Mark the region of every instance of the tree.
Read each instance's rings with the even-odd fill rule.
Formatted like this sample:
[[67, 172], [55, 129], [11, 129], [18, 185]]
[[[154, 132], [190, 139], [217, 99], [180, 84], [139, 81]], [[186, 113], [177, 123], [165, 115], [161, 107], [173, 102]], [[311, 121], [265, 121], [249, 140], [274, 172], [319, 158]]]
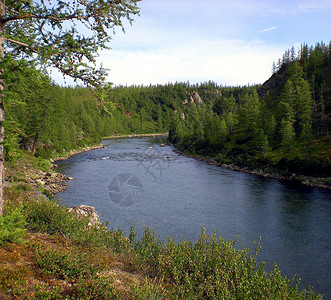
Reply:
[[224, 97], [222, 104], [222, 107], [223, 115], [225, 119], [225, 121], [229, 130], [229, 134], [232, 135], [233, 128], [237, 125], [238, 121], [237, 110], [237, 106], [235, 98], [234, 98], [232, 94], [230, 97]]
[[293, 144], [295, 140], [295, 132], [294, 130], [292, 121], [289, 119], [283, 118], [281, 122], [281, 128], [282, 142], [284, 149], [284, 150], [288, 152], [288, 158], [291, 159], [291, 155], [293, 147]]
[[260, 101], [256, 90], [252, 90], [254, 91], [248, 95], [246, 101], [242, 107], [242, 112], [243, 124], [248, 133], [252, 138], [256, 138], [258, 135], [259, 130], [261, 127], [261, 106], [262, 108], [261, 101]]
[[309, 83], [306, 80], [302, 79], [299, 86], [297, 87], [298, 103], [298, 119], [301, 131], [301, 139], [302, 145], [303, 150], [307, 153], [311, 160], [311, 151], [312, 129], [312, 116], [313, 110], [312, 112], [313, 103], [311, 95]]
[[3, 207], [3, 185], [4, 163], [3, 147], [4, 133], [3, 123], [5, 115], [3, 105], [3, 94], [6, 78], [6, 66], [17, 59], [22, 57], [40, 62], [45, 67], [55, 67], [64, 74], [80, 80], [92, 87], [101, 86], [107, 74], [103, 68], [96, 68], [95, 56], [99, 50], [108, 49], [108, 43], [111, 38], [110, 29], [113, 34], [117, 25], [124, 30], [123, 20], [127, 19], [131, 24], [133, 15], [138, 14], [139, 10], [136, 3], [141, 0], [69, 0], [65, 1], [31, 0], [0, 0], [0, 123], [0, 215], [2, 215]]

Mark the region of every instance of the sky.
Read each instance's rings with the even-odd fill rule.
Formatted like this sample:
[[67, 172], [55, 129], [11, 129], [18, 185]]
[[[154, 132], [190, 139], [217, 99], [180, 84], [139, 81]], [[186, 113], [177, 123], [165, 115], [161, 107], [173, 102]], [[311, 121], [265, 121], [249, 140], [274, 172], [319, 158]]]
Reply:
[[[97, 62], [109, 70], [108, 81], [116, 85], [139, 85], [160, 84], [188, 81], [192, 84], [211, 80], [220, 85], [233, 86], [264, 83], [271, 75], [273, 62], [281, 58], [284, 52], [294, 46], [297, 51], [302, 43], [313, 45], [321, 41], [328, 43], [331, 39], [331, 0], [143, 0], [137, 5], [141, 8], [140, 16], [134, 16], [134, 23], [125, 25], [125, 34], [118, 28], [110, 44], [111, 49], [100, 53]], [[64, 84], [62, 76], [53, 71], [53, 77], [57, 83]], [[65, 84], [71, 84], [72, 80], [66, 79]]]

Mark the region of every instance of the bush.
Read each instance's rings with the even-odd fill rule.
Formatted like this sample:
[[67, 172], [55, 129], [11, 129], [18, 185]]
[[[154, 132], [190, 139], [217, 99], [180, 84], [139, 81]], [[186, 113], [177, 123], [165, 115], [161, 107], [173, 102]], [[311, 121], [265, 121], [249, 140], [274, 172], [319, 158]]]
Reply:
[[235, 248], [236, 241], [226, 241], [217, 237], [215, 232], [212, 236], [207, 236], [203, 229], [199, 240], [195, 243], [184, 241], [176, 244], [170, 237], [165, 245], [148, 228], [140, 240], [133, 241], [137, 253], [142, 261], [149, 264], [151, 268], [150, 272], [158, 278], [162, 278], [173, 287], [170, 292], [173, 298], [186, 299], [307, 299], [321, 299], [321, 297], [309, 291], [299, 292], [296, 283], [282, 275], [276, 265], [269, 276], [264, 270], [264, 264], [257, 266], [256, 257], [259, 247], [259, 243], [256, 251], [252, 254], [251, 250], [244, 248], [240, 250]]
[[78, 218], [77, 216], [67, 213], [66, 210], [57, 203], [53, 201], [43, 199], [38, 201], [32, 201], [30, 200], [25, 202], [25, 209], [27, 224], [28, 229], [38, 232], [42, 232], [50, 234], [56, 234], [66, 236], [70, 236], [74, 235], [81, 230], [86, 227], [88, 223], [88, 219], [84, 218]]
[[3, 245], [9, 242], [18, 242], [20, 243], [25, 235], [25, 226], [26, 222], [24, 217], [22, 213], [21, 206], [13, 211], [9, 214], [4, 216], [0, 216], [0, 245]]
[[35, 262], [38, 268], [40, 268], [43, 275], [50, 275], [55, 277], [59, 279], [66, 280], [76, 278], [88, 278], [92, 275], [99, 271], [103, 268], [97, 264], [95, 264], [87, 254], [76, 253], [73, 251], [60, 250], [49, 248], [51, 249], [39, 249], [35, 257]]
[[89, 245], [106, 247], [111, 247], [114, 252], [129, 252], [131, 248], [127, 238], [124, 235], [120, 229], [116, 230], [112, 229], [108, 232], [106, 225], [101, 225], [92, 227], [87, 230], [89, 221], [89, 218], [80, 218], [75, 215], [69, 213], [55, 201], [47, 200], [33, 201], [29, 200], [29, 202], [25, 203], [25, 210], [28, 230], [29, 229], [33, 231], [64, 236], [70, 238], [71, 242], [77, 245], [87, 246]]

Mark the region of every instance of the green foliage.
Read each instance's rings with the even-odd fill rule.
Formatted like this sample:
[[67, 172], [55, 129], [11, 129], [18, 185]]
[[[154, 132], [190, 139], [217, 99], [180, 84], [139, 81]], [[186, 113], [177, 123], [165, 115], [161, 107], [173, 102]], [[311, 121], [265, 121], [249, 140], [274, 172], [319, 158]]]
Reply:
[[[322, 299], [319, 295], [314, 294], [311, 290], [298, 291], [296, 282], [283, 276], [276, 265], [270, 273], [264, 272], [264, 264], [258, 265], [256, 259], [260, 243], [255, 244], [255, 250], [240, 247], [237, 241], [226, 241], [216, 235], [216, 231], [209, 237], [203, 228], [200, 237], [196, 242], [181, 241], [177, 243], [169, 237], [167, 242], [161, 241], [148, 227], [140, 238], [131, 227], [129, 238], [126, 238], [120, 230], [115, 231], [104, 226], [85, 228], [86, 220], [73, 216], [55, 202], [42, 200], [25, 204], [24, 212], [27, 216], [28, 227], [37, 231], [56, 235], [47, 238], [44, 234], [41, 241], [34, 239], [29, 241], [25, 248], [33, 259], [34, 265], [33, 271], [38, 273], [38, 279], [52, 282], [52, 286], [46, 284], [30, 286], [34, 289], [33, 295], [29, 294], [31, 299], [115, 299], [119, 298], [148, 299], [306, 299]], [[9, 287], [12, 295], [23, 295], [27, 285], [27, 279], [31, 271], [26, 269], [12, 269], [0, 267], [0, 278], [0, 290], [6, 292]], [[109, 274], [121, 274], [114, 272], [113, 263], [116, 256], [126, 263], [126, 272], [130, 270], [148, 276], [144, 281], [120, 281]], [[125, 285], [128, 290], [124, 293], [117, 289], [115, 282]], [[63, 286], [63, 282], [71, 283]], [[55, 283], [61, 281], [61, 286]]]
[[115, 289], [112, 285], [112, 283], [100, 277], [96, 276], [88, 280], [81, 280], [83, 279], [78, 280], [76, 288], [71, 297], [71, 299], [120, 299], [120, 292]]
[[[123, 20], [133, 21], [132, 16], [140, 13], [137, 4], [138, 0], [132, 0], [123, 2], [104, 1], [90, 2], [53, 1], [49, 2], [19, 1], [7, 1], [3, 3], [3, 10], [0, 16], [3, 26], [3, 33], [6, 37], [6, 51], [1, 50], [15, 59], [22, 57], [38, 60], [40, 64], [57, 68], [64, 74], [80, 80], [89, 85], [100, 85], [107, 75], [104, 69], [95, 69], [95, 56], [100, 49], [108, 49], [108, 43], [111, 39], [111, 35], [117, 26], [123, 29]], [[72, 9], [76, 10], [74, 15]]]
[[50, 200], [45, 200], [31, 201], [25, 201], [24, 207], [27, 223], [27, 229], [34, 231], [63, 236], [71, 239], [74, 244], [88, 246], [86, 245], [97, 246], [107, 245], [107, 246], [112, 248], [114, 252], [122, 252], [125, 250], [129, 253], [131, 248], [127, 240], [121, 230], [116, 230], [112, 229], [109, 231], [106, 230], [106, 224], [92, 227], [86, 230], [89, 220], [88, 218], [80, 218], [73, 214], [67, 213], [66, 209], [54, 201]]
[[38, 285], [37, 284], [35, 288], [34, 299], [39, 300], [44, 300], [61, 299], [61, 289], [57, 286], [52, 286], [50, 289], [48, 284], [45, 284], [47, 285], [43, 288], [42, 288]]
[[185, 241], [176, 244], [170, 237], [167, 243], [162, 242], [147, 228], [141, 238], [136, 241], [135, 236], [131, 234], [135, 249], [142, 263], [148, 263], [152, 275], [163, 279], [174, 287], [169, 292], [170, 298], [189, 299], [278, 299], [286, 298], [295, 299], [320, 299], [314, 293], [307, 291], [298, 292], [298, 289], [294, 281], [282, 276], [276, 264], [270, 274], [264, 271], [264, 264], [257, 266], [256, 259], [259, 244], [257, 244], [255, 253], [252, 254], [250, 249], [237, 250], [236, 241], [226, 241], [217, 237], [215, 232], [212, 236], [207, 236], [203, 229], [199, 240], [194, 243]]
[[291, 154], [293, 145], [295, 138], [295, 133], [292, 122], [289, 120], [283, 119], [281, 123], [282, 145], [283, 144], [285, 150], [288, 155], [289, 159], [291, 159]]
[[40, 200], [36, 201], [26, 201], [24, 204], [24, 209], [26, 217], [28, 230], [43, 232], [50, 234], [55, 234], [67, 236], [71, 236], [83, 228], [85, 228], [88, 223], [88, 219], [80, 219], [73, 215], [67, 213], [64, 208], [57, 203], [53, 201], [45, 200]]
[[71, 251], [67, 251], [59, 250], [51, 248], [52, 249], [39, 249], [35, 256], [35, 262], [37, 267], [41, 269], [41, 274], [44, 275], [54, 277], [58, 279], [68, 280], [70, 277], [71, 279], [78, 278], [86, 278], [95, 275], [98, 271], [102, 270], [102, 266], [93, 263], [93, 262], [87, 253], [83, 254]]
[[22, 212], [22, 208], [20, 207], [15, 209], [10, 213], [6, 215], [2, 216], [0, 216], [0, 245], [3, 245], [10, 242], [17, 242], [22, 243], [22, 237], [26, 236], [25, 235], [25, 225], [26, 223], [25, 218]]
[[[204, 102], [198, 106], [194, 105], [182, 108], [182, 113], [186, 118], [174, 117], [170, 126], [169, 140], [181, 150], [194, 154], [214, 156], [218, 157], [219, 162], [236, 165], [250, 169], [259, 168], [272, 170], [276, 172], [283, 171], [283, 175], [290, 177], [289, 168], [278, 170], [282, 163], [278, 164], [281, 160], [292, 161], [300, 160], [304, 166], [309, 165], [315, 167], [301, 167], [296, 163], [291, 164], [293, 172], [303, 174], [312, 171], [308, 175], [317, 176], [322, 173], [329, 177], [331, 172], [325, 172], [323, 164], [329, 165], [331, 160], [330, 152], [322, 150], [321, 146], [330, 148], [330, 141], [328, 135], [330, 119], [325, 112], [330, 112], [331, 95], [326, 87], [331, 85], [331, 71], [329, 59], [330, 48], [322, 43], [308, 49], [304, 46], [300, 57], [296, 59], [293, 48], [284, 55], [283, 64], [271, 78], [261, 87], [222, 87], [222, 95]], [[318, 164], [324, 171], [317, 171]]]
[[[2, 292], [3, 293], [10, 291], [13, 296], [13, 297], [10, 298], [19, 298], [19, 295], [22, 295], [22, 291], [24, 286], [25, 286], [30, 274], [29, 275], [29, 270], [27, 266], [21, 266], [18, 268], [13, 267], [15, 266], [5, 265], [1, 265], [0, 263], [0, 295], [3, 296]], [[7, 298], [3, 298], [1, 299], [5, 299]]]

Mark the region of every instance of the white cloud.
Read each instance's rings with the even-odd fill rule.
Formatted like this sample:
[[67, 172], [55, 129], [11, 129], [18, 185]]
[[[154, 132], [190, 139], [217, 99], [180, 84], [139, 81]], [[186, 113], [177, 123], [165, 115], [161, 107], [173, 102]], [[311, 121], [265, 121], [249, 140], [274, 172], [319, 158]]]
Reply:
[[109, 81], [118, 84], [126, 84], [130, 85], [135, 84], [144, 84], [144, 85], [188, 80], [192, 83], [211, 80], [215, 81], [220, 84], [233, 85], [241, 85], [257, 83], [262, 83], [270, 77], [272, 62], [282, 55], [284, 47], [277, 47], [261, 45], [259, 41], [248, 42], [236, 40], [216, 41], [210, 41], [196, 40], [189, 43], [182, 44], [175, 47], [171, 47], [158, 50], [118, 51], [115, 50], [102, 54], [99, 59], [103, 66], [110, 69], [109, 77]]
[[267, 28], [260, 31], [261, 32], [267, 32], [272, 31], [277, 29], [279, 27], [273, 26], [268, 28]]
[[[229, 1], [207, 0], [145, 0], [141, 2], [142, 8], [141, 17], [137, 17], [132, 27], [126, 24], [126, 34], [117, 32], [110, 44], [112, 50], [101, 53], [97, 61], [110, 70], [109, 81], [118, 84], [154, 84], [188, 80], [193, 83], [209, 80], [213, 80], [220, 84], [235, 85], [262, 83], [270, 77], [272, 61], [277, 61], [280, 56], [295, 43], [314, 43], [329, 37], [329, 19], [327, 13], [304, 15], [302, 10], [316, 9], [321, 7], [327, 7], [330, 1], [317, 0], [279, 1], [271, 1], [256, 0], [252, 1], [240, 0]], [[268, 32], [272, 34], [263, 34]]]
[[299, 4], [298, 5], [299, 10], [305, 12], [305, 13], [309, 13], [313, 11], [317, 12], [321, 12], [325, 10], [326, 9], [330, 9], [331, 7], [331, 2], [328, 0], [301, 0]]

